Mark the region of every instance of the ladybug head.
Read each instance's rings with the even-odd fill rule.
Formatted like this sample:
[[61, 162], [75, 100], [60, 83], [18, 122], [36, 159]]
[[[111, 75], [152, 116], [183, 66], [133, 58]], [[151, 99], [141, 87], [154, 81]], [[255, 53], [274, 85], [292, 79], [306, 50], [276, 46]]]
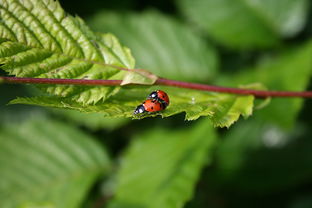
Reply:
[[133, 114], [136, 115], [136, 114], [140, 114], [145, 112], [145, 108], [142, 103], [141, 105], [137, 106]]
[[148, 97], [152, 99], [156, 99], [158, 96], [157, 91], [154, 91], [150, 93]]

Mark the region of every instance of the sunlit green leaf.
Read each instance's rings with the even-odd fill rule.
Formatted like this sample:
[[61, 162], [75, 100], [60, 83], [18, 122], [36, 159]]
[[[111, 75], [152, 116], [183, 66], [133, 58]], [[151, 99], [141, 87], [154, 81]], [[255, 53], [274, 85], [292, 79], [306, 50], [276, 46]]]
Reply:
[[43, 207], [48, 206], [62, 208], [73, 208], [78, 206], [82, 201], [90, 187], [98, 176], [108, 171], [110, 167], [110, 162], [106, 153], [100, 145], [92, 141], [92, 137], [86, 135], [69, 125], [45, 119], [32, 118], [25, 122], [21, 123], [11, 123], [0, 127], [0, 195], [1, 207], [9, 208], [22, 207]]
[[[112, 34], [103, 34], [95, 35], [85, 24], [80, 18], [71, 16], [65, 13], [57, 1], [49, 0], [27, 0], [23, 1], [15, 0], [5, 0], [0, 2], [0, 63], [5, 65], [1, 67], [10, 74], [21, 77], [61, 78], [100, 79], [122, 79], [126, 71], [115, 68], [108, 65], [130, 68], [134, 68], [134, 61], [128, 49], [120, 45], [117, 39]], [[106, 99], [117, 92], [119, 88], [114, 87], [50, 86], [46, 87], [40, 86], [40, 88], [51, 94], [69, 98], [77, 102], [85, 104], [95, 103]]]
[[154, 208], [171, 208], [182, 207], [185, 202], [191, 198], [194, 187], [198, 179], [201, 169], [211, 161], [211, 157], [212, 149], [216, 141], [216, 136], [209, 120], [203, 120], [190, 130], [179, 130], [175, 131], [156, 128], [153, 132], [148, 131], [136, 138], [122, 159], [121, 168], [117, 176], [117, 187], [115, 196], [109, 207], [114, 208], [130, 208], [135, 207]]

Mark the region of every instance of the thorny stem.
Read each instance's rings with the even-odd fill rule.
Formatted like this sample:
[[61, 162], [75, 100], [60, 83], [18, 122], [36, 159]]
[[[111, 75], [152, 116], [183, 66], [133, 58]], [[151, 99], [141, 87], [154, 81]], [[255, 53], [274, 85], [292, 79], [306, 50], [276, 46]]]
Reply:
[[[162, 78], [158, 78], [154, 85], [172, 86], [182, 88], [214, 92], [247, 95], [253, 95], [258, 98], [275, 97], [297, 97], [312, 98], [312, 91], [295, 92], [293, 91], [271, 91], [259, 90], [245, 89], [225, 87], [210, 85], [201, 84], [186, 82], [171, 80]], [[41, 78], [31, 78], [9, 77], [0, 77], [0, 83], [11, 83], [16, 84], [20, 83], [27, 84], [50, 84], [73, 85], [101, 86], [119, 86], [123, 80], [97, 80], [75, 79], [63, 79]]]

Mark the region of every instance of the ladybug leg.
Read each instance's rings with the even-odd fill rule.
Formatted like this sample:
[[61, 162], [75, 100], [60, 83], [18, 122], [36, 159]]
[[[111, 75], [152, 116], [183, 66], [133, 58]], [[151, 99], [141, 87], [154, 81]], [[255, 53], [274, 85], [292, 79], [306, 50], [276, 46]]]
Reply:
[[147, 110], [146, 114], [149, 115], [153, 115], [158, 116], [156, 115], [161, 115], [163, 114], [159, 111], [149, 112]]

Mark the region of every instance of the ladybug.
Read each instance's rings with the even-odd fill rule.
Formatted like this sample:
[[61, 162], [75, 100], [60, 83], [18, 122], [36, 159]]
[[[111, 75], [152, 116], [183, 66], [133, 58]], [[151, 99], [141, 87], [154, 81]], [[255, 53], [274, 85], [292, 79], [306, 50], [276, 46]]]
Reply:
[[169, 98], [167, 94], [163, 91], [162, 90], [159, 90], [151, 92], [149, 96], [148, 95], [148, 99], [153, 99], [157, 100], [157, 101], [162, 103], [167, 106], [169, 105]]
[[158, 100], [152, 99], [146, 99], [141, 105], [137, 106], [133, 114], [135, 115], [138, 114], [142, 114], [146, 112], [156, 112], [164, 110], [166, 107], [167, 106], [162, 103], [157, 101]]

